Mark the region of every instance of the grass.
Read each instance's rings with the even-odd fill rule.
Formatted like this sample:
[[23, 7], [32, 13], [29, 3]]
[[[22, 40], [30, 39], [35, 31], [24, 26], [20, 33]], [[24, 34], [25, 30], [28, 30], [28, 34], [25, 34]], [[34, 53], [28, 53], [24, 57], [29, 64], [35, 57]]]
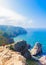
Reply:
[[38, 63], [36, 61], [32, 60], [27, 60], [28, 65], [38, 65]]

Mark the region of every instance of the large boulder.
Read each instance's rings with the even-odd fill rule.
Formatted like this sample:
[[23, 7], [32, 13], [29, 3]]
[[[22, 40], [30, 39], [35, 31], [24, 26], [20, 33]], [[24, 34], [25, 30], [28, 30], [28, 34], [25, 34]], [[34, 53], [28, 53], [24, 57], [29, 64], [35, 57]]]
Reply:
[[31, 49], [30, 53], [31, 51], [31, 55], [36, 55], [42, 52], [42, 45], [38, 42], [37, 41], [33, 49]]
[[19, 41], [15, 44], [14, 45], [14, 50], [20, 52], [25, 52], [23, 51], [28, 50], [26, 41], [22, 40], [20, 41]]
[[31, 59], [31, 55], [29, 51], [27, 51], [24, 53], [24, 57], [27, 59]]
[[46, 56], [44, 56], [39, 59], [40, 65], [46, 65]]
[[24, 57], [29, 59], [31, 56], [30, 52], [28, 50], [28, 46], [26, 42], [27, 41], [22, 40], [18, 42], [14, 45], [14, 50], [21, 53]]

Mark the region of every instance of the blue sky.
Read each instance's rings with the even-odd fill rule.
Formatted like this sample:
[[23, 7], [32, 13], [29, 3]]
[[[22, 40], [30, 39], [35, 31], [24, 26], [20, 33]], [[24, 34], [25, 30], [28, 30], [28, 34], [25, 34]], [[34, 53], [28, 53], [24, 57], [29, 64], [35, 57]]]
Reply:
[[1, 24], [8, 25], [21, 26], [26, 28], [30, 27], [31, 28], [46, 28], [46, 0], [0, 0], [0, 11], [1, 9], [0, 14], [0, 22], [1, 20], [0, 24], [3, 25]]

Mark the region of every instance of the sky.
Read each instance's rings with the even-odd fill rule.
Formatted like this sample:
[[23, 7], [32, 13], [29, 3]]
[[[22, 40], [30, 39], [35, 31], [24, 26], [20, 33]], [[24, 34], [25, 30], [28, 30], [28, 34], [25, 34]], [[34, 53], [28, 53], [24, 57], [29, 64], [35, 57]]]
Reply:
[[7, 25], [18, 26], [26, 28], [46, 28], [46, 0], [0, 0], [0, 25]]

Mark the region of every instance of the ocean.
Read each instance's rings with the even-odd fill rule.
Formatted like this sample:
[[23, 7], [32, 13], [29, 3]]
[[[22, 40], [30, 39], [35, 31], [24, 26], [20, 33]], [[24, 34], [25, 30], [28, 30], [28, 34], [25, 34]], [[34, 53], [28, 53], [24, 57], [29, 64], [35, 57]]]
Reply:
[[31, 45], [33, 48], [36, 42], [40, 42], [42, 45], [42, 47], [43, 53], [41, 54], [46, 55], [46, 29], [25, 29], [27, 30], [27, 34], [20, 35], [14, 38], [14, 40], [15, 42], [20, 40], [24, 40], [28, 42], [27, 43]]

